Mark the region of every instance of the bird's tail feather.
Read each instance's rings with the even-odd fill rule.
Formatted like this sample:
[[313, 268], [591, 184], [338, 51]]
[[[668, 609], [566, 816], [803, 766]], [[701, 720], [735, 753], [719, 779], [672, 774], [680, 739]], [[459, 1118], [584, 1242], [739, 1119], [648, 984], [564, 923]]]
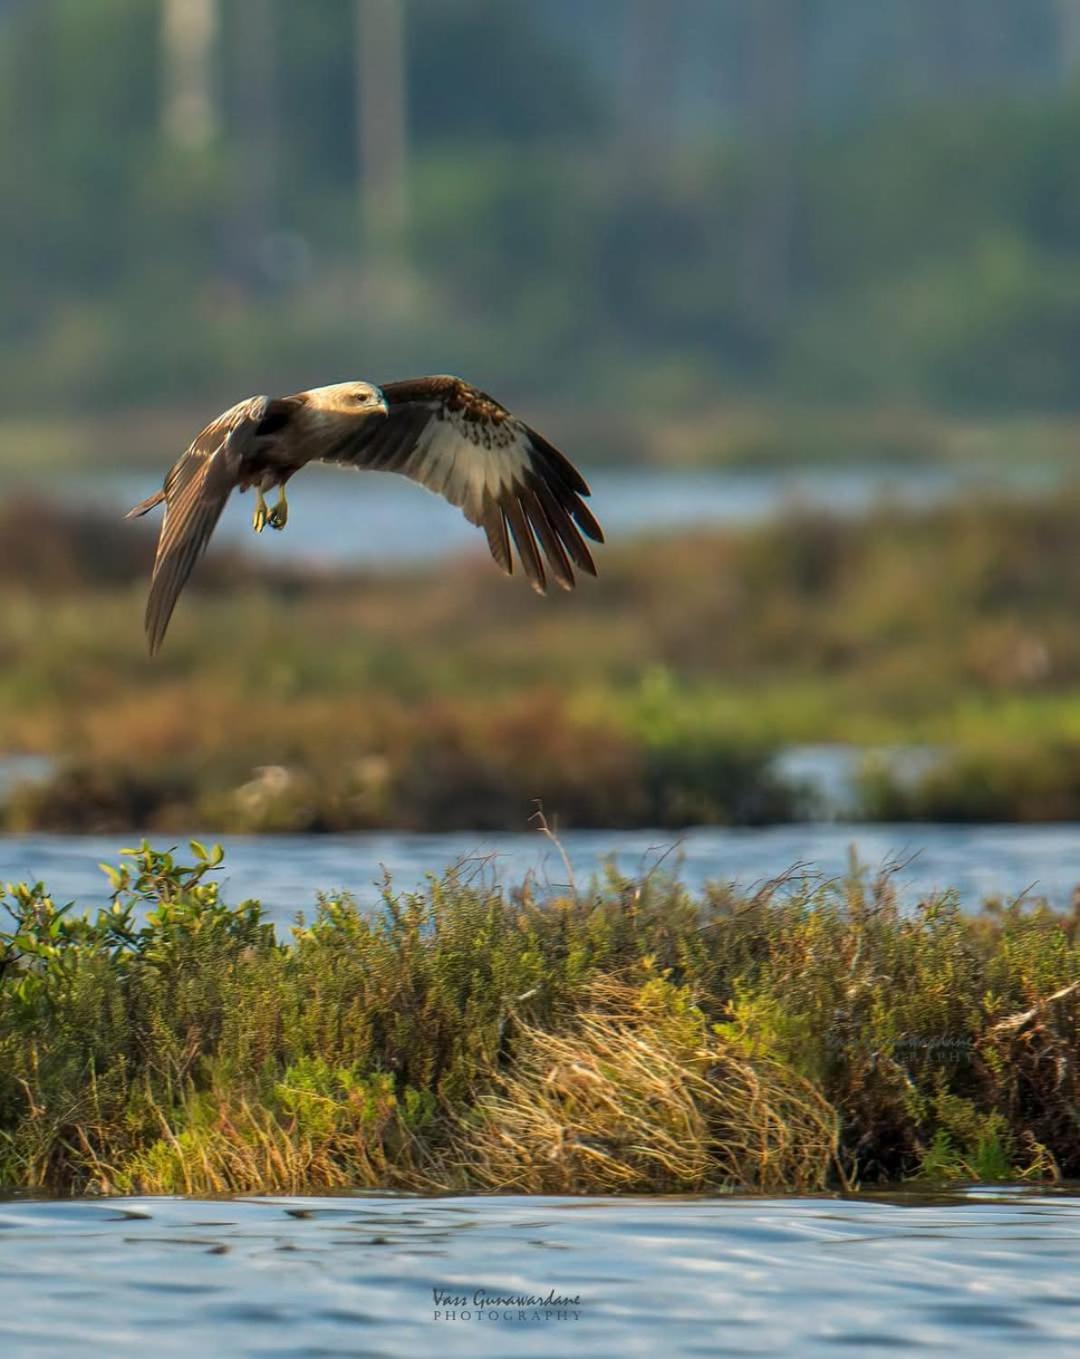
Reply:
[[165, 500], [165, 494], [164, 490], [160, 490], [128, 511], [125, 517], [129, 519], [143, 515]]

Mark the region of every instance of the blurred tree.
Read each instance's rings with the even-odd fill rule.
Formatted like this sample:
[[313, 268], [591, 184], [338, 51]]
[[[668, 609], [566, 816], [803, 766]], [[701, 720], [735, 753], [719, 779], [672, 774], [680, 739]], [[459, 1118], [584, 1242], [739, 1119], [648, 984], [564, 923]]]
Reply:
[[665, 0], [633, 0], [625, 6], [624, 32], [625, 60], [619, 124], [622, 160], [631, 173], [639, 173], [670, 149], [672, 134], [672, 107], [678, 73], [678, 50], [675, 27], [670, 20], [670, 9]]
[[241, 289], [254, 292], [265, 290], [272, 280], [267, 253], [277, 227], [277, 142], [276, 53], [273, 0], [232, 0], [232, 30], [229, 36], [228, 86], [230, 126], [230, 199], [227, 216], [225, 249], [228, 275]]
[[404, 18], [401, 0], [356, 0], [356, 114], [362, 226], [368, 289], [376, 288], [381, 304], [393, 306], [396, 299], [403, 299], [408, 285], [402, 276], [407, 269], [406, 233], [408, 224], [407, 176], [406, 79], [403, 28]]
[[[722, 385], [953, 404], [1080, 405], [1080, 182], [1074, 149], [1080, 133], [1080, 90], [1062, 89], [1080, 42], [1079, 0], [532, 0], [317, 0], [0, 0], [0, 156], [7, 190], [0, 220], [0, 396], [24, 408], [183, 400], [302, 367], [306, 378], [344, 352], [404, 367], [460, 363], [492, 383], [572, 384], [588, 395], [627, 386], [713, 398]], [[410, 260], [418, 307], [395, 316], [356, 303], [366, 274], [382, 277], [393, 251]]]
[[1067, 79], [1075, 79], [1080, 67], [1080, 0], [1056, 0], [1059, 31], [1062, 70]]
[[749, 92], [746, 143], [751, 168], [746, 185], [745, 229], [740, 272], [740, 299], [749, 334], [767, 352], [775, 345], [788, 311], [796, 193], [796, 152], [801, 114], [804, 0], [755, 0], [748, 13], [747, 62]]
[[574, 41], [574, 30], [564, 32], [542, 22], [543, 4], [511, 5], [501, 0], [412, 0], [408, 30], [409, 122], [422, 142], [513, 141], [523, 144], [554, 137], [581, 142], [599, 129], [602, 118], [600, 101]]
[[163, 76], [163, 127], [166, 137], [180, 148], [200, 150], [211, 144], [219, 130], [215, 87], [216, 43], [219, 23], [218, 0], [163, 0], [162, 20]]

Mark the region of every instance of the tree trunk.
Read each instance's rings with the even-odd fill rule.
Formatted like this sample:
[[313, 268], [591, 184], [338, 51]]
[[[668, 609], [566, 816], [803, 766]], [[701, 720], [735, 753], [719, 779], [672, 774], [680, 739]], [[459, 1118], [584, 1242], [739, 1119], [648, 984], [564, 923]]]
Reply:
[[1080, 68], [1080, 0], [1057, 0], [1058, 27], [1060, 36], [1059, 47], [1062, 78], [1070, 83], [1075, 79]]
[[408, 266], [407, 234], [408, 220], [407, 170], [407, 105], [403, 18], [401, 0], [356, 0], [356, 119], [360, 212], [365, 258], [365, 273], [368, 284], [378, 290], [381, 300], [391, 305], [402, 300], [401, 291]]
[[747, 149], [750, 159], [746, 221], [739, 288], [744, 316], [753, 338], [767, 348], [777, 339], [788, 312], [795, 208], [795, 178], [802, 68], [801, 41], [802, 0], [754, 0], [748, 12], [749, 81], [747, 103], [748, 130]]
[[672, 136], [672, 99], [676, 92], [677, 55], [676, 42], [677, 25], [672, 21], [668, 0], [633, 0], [625, 9], [625, 41], [619, 123], [620, 159], [625, 169], [640, 175], [645, 158], [663, 150]]
[[228, 234], [229, 271], [234, 280], [248, 291], [264, 290], [271, 282], [266, 249], [276, 229], [277, 139], [272, 0], [233, 0], [236, 27], [230, 57], [230, 96], [233, 150], [231, 182], [233, 187]]
[[163, 0], [161, 37], [162, 45], [162, 127], [168, 141], [183, 149], [203, 149], [213, 141], [220, 129], [215, 94], [215, 60], [219, 23], [218, 0]]

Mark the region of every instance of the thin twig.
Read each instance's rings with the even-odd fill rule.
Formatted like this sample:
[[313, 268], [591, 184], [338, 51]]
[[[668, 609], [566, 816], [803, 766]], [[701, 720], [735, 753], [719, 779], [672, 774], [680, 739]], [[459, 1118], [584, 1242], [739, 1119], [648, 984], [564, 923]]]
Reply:
[[578, 896], [574, 872], [567, 854], [560, 840], [550, 827], [543, 810], [542, 800], [536, 799], [536, 810], [529, 818], [530, 822], [535, 823], [537, 829], [550, 840], [558, 852], [560, 856], [567, 874], [567, 880], [572, 896], [576, 900]]
[[1050, 1006], [1068, 998], [1080, 991], [1080, 980], [1077, 980], [1039, 1001], [1027, 1011], [1012, 1016], [998, 1022], [991, 1027], [989, 1032], [993, 1034], [1016, 1032], [1038, 1017]]

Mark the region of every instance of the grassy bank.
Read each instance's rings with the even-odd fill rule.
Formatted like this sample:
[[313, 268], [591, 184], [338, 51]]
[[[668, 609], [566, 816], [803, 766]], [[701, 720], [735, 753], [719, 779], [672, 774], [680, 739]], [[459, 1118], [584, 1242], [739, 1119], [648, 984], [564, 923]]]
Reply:
[[541, 901], [528, 884], [510, 892], [448, 876], [409, 896], [386, 886], [383, 908], [368, 916], [346, 898], [328, 897], [282, 942], [253, 902], [226, 906], [212, 880], [219, 853], [194, 844], [187, 865], [143, 845], [110, 871], [112, 898], [94, 914], [59, 908], [41, 884], [14, 887], [5, 899], [11, 922], [0, 937], [0, 1187], [69, 1192], [308, 1192], [337, 1187], [561, 1192], [668, 1191], [739, 1187], [774, 1191], [897, 1180], [1051, 1178], [1080, 1176], [1078, 1021], [1080, 1017], [1080, 918], [1036, 906], [988, 904], [978, 916], [963, 915], [947, 894], [901, 916], [887, 876], [818, 885], [780, 880], [745, 898], [716, 888], [696, 899], [658, 873], [636, 882], [613, 876], [563, 898]]
[[921, 744], [941, 749], [940, 760], [902, 787], [884, 771], [867, 771], [867, 812], [894, 818], [1050, 820], [1080, 818], [1080, 555], [1076, 550], [1080, 498], [1064, 493], [1048, 500], [982, 500], [921, 512], [882, 509], [856, 520], [797, 512], [768, 525], [616, 543], [602, 552], [600, 579], [545, 600], [500, 576], [482, 554], [425, 570], [306, 572], [222, 550], [206, 559], [181, 603], [162, 656], [148, 660], [140, 626], [153, 539], [137, 527], [22, 504], [0, 517], [0, 752], [47, 754], [59, 762], [52, 781], [9, 798], [0, 818], [9, 828], [178, 832], [196, 825], [219, 831], [378, 828], [521, 828], [538, 798], [566, 825], [608, 827], [761, 822], [795, 816], [797, 799], [773, 777], [770, 754], [787, 743]]

